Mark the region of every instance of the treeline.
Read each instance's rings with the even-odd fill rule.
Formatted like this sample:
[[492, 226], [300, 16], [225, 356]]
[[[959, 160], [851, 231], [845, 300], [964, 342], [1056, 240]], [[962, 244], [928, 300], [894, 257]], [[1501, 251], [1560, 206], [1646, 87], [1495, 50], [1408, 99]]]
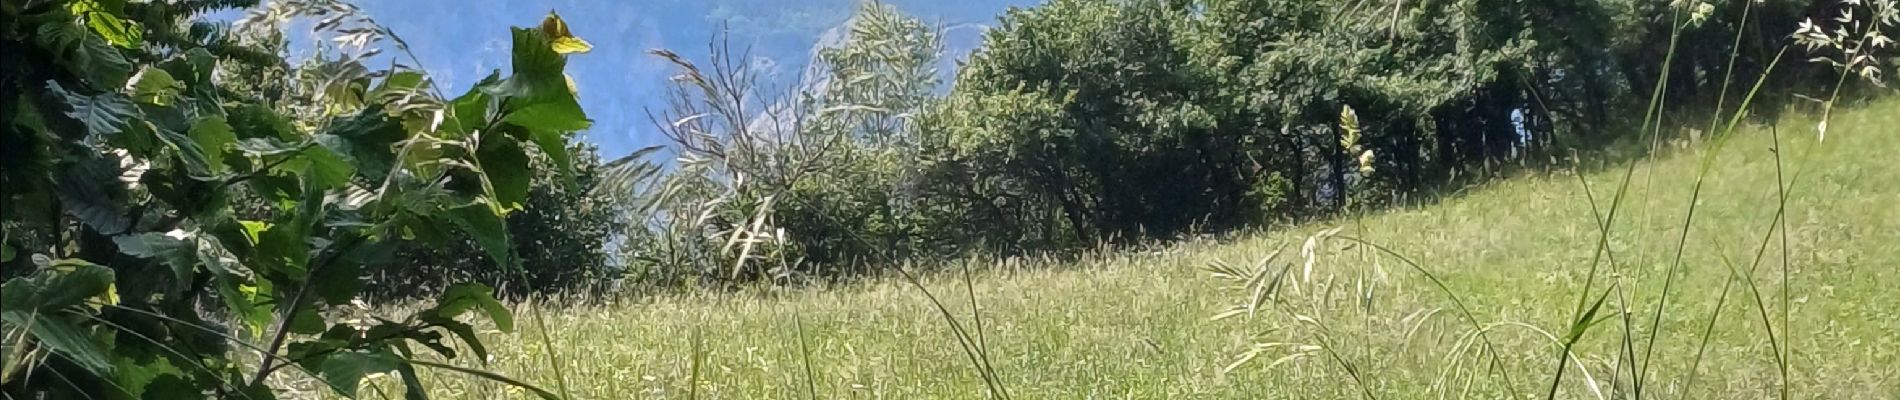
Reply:
[[[611, 207], [609, 228], [586, 232], [613, 244], [586, 248], [611, 254], [581, 262], [527, 263], [534, 272], [601, 280], [547, 280], [565, 285], [692, 285], [755, 280], [801, 281], [880, 273], [884, 268], [971, 256], [1055, 252], [1304, 219], [1430, 195], [1433, 189], [1497, 171], [1501, 165], [1564, 158], [1644, 131], [1646, 116], [1732, 107], [1762, 78], [1755, 108], [1833, 89], [1843, 76], [1842, 66], [1808, 60], [1829, 50], [1792, 39], [1806, 20], [1852, 39], [1893, 26], [1831, 19], [1844, 7], [1868, 8], [1867, 22], [1890, 18], [1870, 6], [1821, 1], [1497, 0], [1356, 1], [1258, 0], [1059, 0], [1009, 11], [985, 34], [983, 46], [962, 63], [946, 94], [936, 68], [943, 54], [938, 30], [889, 6], [869, 3], [849, 21], [847, 41], [820, 53], [803, 79], [781, 90], [718, 38], [708, 54], [654, 53], [677, 66], [665, 108], [646, 111], [671, 143], [605, 165], [587, 194], [553, 206], [578, 210]], [[1854, 69], [1849, 86], [1871, 87], [1887, 78]], [[516, 236], [519, 248], [542, 247], [535, 237]], [[447, 258], [420, 257], [416, 266]]]

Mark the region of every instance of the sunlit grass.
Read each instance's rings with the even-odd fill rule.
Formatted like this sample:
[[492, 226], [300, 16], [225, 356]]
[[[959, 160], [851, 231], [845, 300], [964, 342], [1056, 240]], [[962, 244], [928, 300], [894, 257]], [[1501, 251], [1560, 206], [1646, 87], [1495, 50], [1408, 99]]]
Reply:
[[[1599, 235], [1582, 183], [1566, 169], [1503, 180], [1423, 206], [1395, 209], [1347, 220], [1090, 256], [1072, 262], [1014, 261], [973, 265], [987, 351], [1001, 384], [1016, 398], [1361, 398], [1368, 391], [1382, 398], [1496, 398], [1512, 391], [1541, 398], [1554, 370], [1557, 345], [1546, 333], [1561, 336], [1570, 326]], [[521, 313], [545, 312], [550, 336], [576, 398], [686, 398], [695, 384], [699, 398], [869, 398], [983, 398], [987, 386], [934, 305], [899, 277], [843, 287], [634, 299], [619, 305], [517, 310]], [[1787, 201], [1792, 332], [1783, 332], [1778, 319], [1782, 282], [1779, 241], [1773, 241], [1752, 281], [1766, 302], [1778, 339], [1792, 347], [1792, 391], [1808, 398], [1883, 399], [1900, 392], [1900, 256], [1900, 174], [1889, 154], [1900, 145], [1900, 101], [1887, 100], [1835, 115], [1826, 142], [1816, 143], [1812, 120], [1792, 116], [1778, 123], [1787, 174], [1805, 174]], [[1645, 387], [1645, 398], [1772, 398], [1779, 395], [1779, 373], [1756, 304], [1743, 281], [1730, 281], [1725, 259], [1745, 274], [1777, 207], [1775, 160], [1768, 127], [1748, 126], [1722, 151], [1704, 185]], [[1416, 261], [1462, 298], [1496, 345], [1512, 383], [1497, 378], [1472, 347], [1471, 326], [1443, 293], [1395, 259], [1355, 249], [1327, 253], [1287, 312], [1323, 321], [1335, 339], [1329, 345], [1364, 377], [1363, 388], [1325, 356], [1287, 358], [1313, 338], [1291, 319], [1261, 315], [1212, 321], [1209, 317], [1246, 298], [1205, 270], [1216, 261], [1251, 270], [1262, 257], [1285, 246], [1281, 261], [1293, 261], [1307, 235], [1335, 226]], [[1605, 266], [1595, 291], [1613, 283], [1626, 292], [1636, 329], [1649, 329], [1648, 319], [1671, 259], [1704, 144], [1684, 143], [1640, 163], [1609, 241], [1617, 262]], [[1598, 315], [1610, 318], [1581, 339], [1558, 398], [1597, 398], [1596, 392], [1628, 394], [1630, 378], [1616, 374], [1623, 329], [1613, 306]], [[556, 383], [533, 323], [513, 333], [490, 332], [484, 338], [495, 358], [485, 368], [551, 388]], [[438, 398], [525, 398], [530, 394], [451, 374], [426, 377]], [[922, 278], [951, 311], [966, 319], [970, 310], [960, 274], [945, 273]], [[1623, 167], [1586, 161], [1582, 169], [1601, 209], [1624, 174]], [[1221, 372], [1256, 343], [1288, 343], [1226, 373]], [[1687, 382], [1705, 332], [1711, 333], [1692, 387]], [[1727, 281], [1723, 312], [1713, 312]], [[1805, 165], [1794, 158], [1815, 145]], [[700, 356], [698, 383], [688, 383]]]

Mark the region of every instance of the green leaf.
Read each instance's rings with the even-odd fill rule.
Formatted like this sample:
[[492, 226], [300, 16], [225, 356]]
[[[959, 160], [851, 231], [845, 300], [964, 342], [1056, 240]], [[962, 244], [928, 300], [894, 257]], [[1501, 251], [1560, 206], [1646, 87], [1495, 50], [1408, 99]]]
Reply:
[[502, 118], [504, 122], [525, 128], [533, 132], [542, 132], [563, 133], [584, 130], [591, 127], [592, 121], [588, 119], [581, 107], [572, 97], [561, 98], [557, 97], [542, 102], [525, 106], [509, 113]]
[[[259, 196], [260, 204], [275, 206], [289, 203], [300, 197], [303, 184], [299, 174], [307, 173], [309, 161], [294, 157], [270, 172], [253, 174], [251, 179], [247, 182], [253, 192]], [[255, 240], [247, 243], [255, 244]]]
[[292, 333], [310, 335], [323, 333], [327, 328], [325, 320], [317, 310], [308, 306], [299, 310], [296, 314], [292, 316], [289, 328]]
[[367, 332], [359, 331], [357, 327], [346, 324], [338, 324], [332, 326], [316, 339], [299, 341], [290, 343], [285, 346], [285, 359], [300, 360], [296, 363], [310, 371], [316, 371], [320, 370], [324, 361], [324, 356], [349, 346], [356, 338], [365, 336]]
[[155, 232], [147, 232], [138, 234], [117, 236], [112, 239], [122, 253], [136, 257], [159, 260], [172, 268], [175, 289], [181, 289], [191, 281], [192, 275], [199, 261], [198, 252], [194, 243]]
[[500, 216], [498, 207], [492, 206], [487, 199], [479, 199], [470, 203], [450, 208], [447, 215], [451, 221], [469, 235], [490, 257], [501, 268], [515, 268], [516, 264], [512, 256], [511, 242], [505, 222]]
[[484, 127], [489, 121], [489, 114], [495, 98], [488, 92], [495, 87], [495, 81], [500, 79], [497, 71], [484, 80], [485, 84], [479, 84], [461, 96], [449, 102], [443, 121], [437, 128], [442, 137], [449, 139], [458, 139]]
[[474, 354], [479, 362], [486, 364], [488, 359], [488, 352], [471, 325], [456, 320], [452, 317], [442, 317], [432, 314], [424, 318], [425, 320], [442, 328], [458, 337]]
[[35, 40], [41, 47], [54, 54], [56, 59], [70, 72], [87, 80], [94, 88], [117, 88], [124, 84], [132, 72], [132, 66], [119, 51], [104, 39], [89, 32], [87, 28], [68, 23], [48, 23], [40, 25]]
[[163, 69], [147, 66], [131, 77], [130, 90], [130, 96], [136, 101], [141, 103], [162, 106], [170, 106], [183, 88], [183, 84], [174, 79], [171, 74]]
[[202, 151], [211, 173], [215, 175], [223, 173], [226, 168], [223, 162], [225, 150], [237, 141], [235, 133], [230, 125], [222, 117], [212, 116], [199, 119], [194, 122], [190, 130], [190, 136]]
[[[517, 77], [524, 76], [539, 78], [559, 78], [564, 69], [566, 60], [564, 56], [554, 50], [551, 43], [552, 39], [546, 32], [528, 28], [513, 28], [511, 59], [514, 73]], [[559, 18], [550, 16], [553, 21]]]
[[306, 184], [313, 188], [320, 189], [336, 188], [348, 183], [356, 171], [356, 166], [326, 146], [308, 146], [301, 153], [303, 170], [302, 174], [306, 180]]
[[491, 195], [502, 208], [510, 210], [520, 209], [527, 199], [533, 175], [528, 157], [523, 148], [513, 139], [503, 134], [485, 138], [476, 155], [482, 171], [493, 189]]
[[106, 13], [110, 15], [123, 15], [124, 3], [125, 0], [76, 0], [67, 4], [68, 10], [74, 15], [82, 16], [87, 13], [92, 12]]
[[246, 155], [256, 157], [274, 156], [299, 152], [304, 146], [289, 143], [273, 138], [258, 138], [244, 139], [236, 143], [235, 148]]
[[[205, 395], [198, 387], [180, 375], [165, 374], [157, 377], [143, 387], [142, 392], [144, 399], [180, 399], [205, 397]], [[257, 396], [253, 397], [239, 397], [248, 400], [267, 400], [272, 398], [267, 396]]]
[[426, 87], [426, 75], [418, 71], [408, 70], [404, 70], [391, 74], [385, 78], [372, 93], [374, 95], [397, 93], [411, 91]]
[[123, 388], [131, 398], [142, 398], [148, 391], [147, 387], [161, 377], [180, 375], [184, 372], [175, 367], [168, 358], [160, 357], [153, 357], [148, 360], [142, 361], [135, 357], [118, 356], [113, 358], [114, 368], [113, 379], [119, 388]]
[[575, 178], [572, 156], [569, 151], [567, 134], [536, 134], [532, 136], [539, 149], [554, 163], [562, 179], [562, 182], [568, 190], [576, 190], [578, 183]]
[[163, 259], [171, 256], [171, 252], [180, 251], [195, 252], [195, 247], [189, 242], [157, 232], [143, 232], [145, 233], [123, 235], [112, 238], [114, 242], [122, 253], [142, 258], [154, 259]]
[[[514, 35], [513, 61], [515, 74], [497, 89], [503, 98], [504, 110], [510, 114], [503, 117], [515, 119], [511, 123], [533, 130], [567, 131], [584, 129], [588, 123], [575, 98], [575, 94], [564, 72], [566, 57], [551, 49], [550, 37], [543, 32], [529, 29], [515, 28]], [[517, 116], [511, 114], [526, 111], [523, 115]]]
[[17, 327], [27, 327], [27, 332], [43, 346], [102, 377], [109, 377], [113, 367], [107, 355], [107, 346], [72, 320], [83, 317], [71, 313], [87, 299], [110, 296], [114, 277], [113, 270], [80, 260], [57, 260], [30, 276], [13, 279], [0, 286], [0, 320]]
[[61, 309], [81, 305], [85, 299], [106, 295], [111, 288], [114, 280], [114, 273], [111, 269], [81, 260], [66, 259], [54, 261], [50, 266], [27, 277], [13, 279], [0, 286], [0, 310], [9, 313], [26, 313], [49, 314]]
[[576, 40], [567, 30], [566, 24], [558, 16], [551, 13], [538, 31], [518, 28], [514, 31], [514, 75], [497, 89], [496, 93], [503, 97], [504, 111], [502, 122], [522, 129], [514, 132], [519, 140], [534, 142], [546, 154], [552, 157], [564, 180], [572, 184], [572, 163], [567, 154], [566, 133], [588, 129], [592, 123], [579, 104], [569, 80], [563, 72], [566, 57], [554, 49], [555, 41], [564, 38]]
[[[290, 279], [302, 279], [305, 274], [309, 253], [309, 247], [306, 234], [302, 227], [294, 223], [278, 223], [259, 233], [259, 244], [255, 247], [256, 257], [260, 261], [255, 267], [261, 267], [259, 271], [279, 274]], [[276, 279], [276, 275], [269, 275]]]
[[[329, 146], [302, 146], [302, 150], [294, 155], [295, 159], [287, 161], [278, 167], [279, 171], [293, 171], [304, 179], [304, 188], [311, 190], [330, 190], [350, 183], [350, 178], [355, 175], [355, 166]], [[318, 135], [314, 142], [342, 142], [342, 138], [334, 138], [328, 135]], [[272, 148], [251, 148], [251, 150], [265, 150], [269, 153]]]
[[79, 159], [60, 174], [54, 188], [60, 201], [59, 205], [65, 213], [72, 216], [101, 233], [116, 234], [128, 231], [132, 223], [126, 206], [128, 201], [125, 187], [117, 181], [121, 171], [114, 161], [95, 156]]
[[248, 237], [250, 243], [254, 244], [258, 242], [259, 233], [265, 230], [270, 226], [268, 222], [258, 221], [244, 220], [239, 222], [244, 234]]
[[[405, 334], [404, 338], [418, 343], [442, 356], [446, 359], [454, 359], [457, 353], [454, 349], [442, 342], [444, 336], [442, 332], [436, 331], [422, 330], [424, 331], [412, 331]], [[413, 353], [409, 353], [405, 343], [398, 354], [403, 354], [407, 357], [413, 357]], [[424, 316], [425, 321], [432, 316]]]
[[[267, 382], [257, 382], [259, 383], [246, 385], [235, 390], [225, 397], [225, 399], [238, 400], [272, 400], [276, 399], [277, 393]], [[175, 397], [178, 398], [187, 398], [203, 396], [202, 392], [193, 396], [183, 397]], [[149, 398], [162, 398], [169, 399], [174, 397], [148, 397]], [[195, 383], [192, 390], [197, 391], [197, 387]]]
[[[216, 57], [204, 48], [193, 48], [178, 56], [163, 61], [159, 65], [180, 82], [188, 87], [203, 88], [211, 88], [211, 78], [216, 62]], [[246, 107], [262, 107], [254, 104]]]
[[474, 283], [460, 283], [452, 286], [445, 290], [434, 309], [434, 314], [445, 319], [453, 319], [464, 313], [478, 309], [485, 312], [487, 317], [493, 321], [499, 329], [505, 332], [512, 331], [513, 325], [512, 315], [508, 308], [493, 297], [493, 289], [485, 285]]
[[428, 400], [427, 387], [421, 382], [418, 374], [412, 364], [404, 363], [399, 366], [398, 373], [404, 383], [405, 388], [404, 395], [404, 400]]
[[116, 46], [128, 49], [137, 49], [141, 47], [144, 32], [134, 24], [109, 14], [95, 12], [86, 15], [87, 25], [109, 43]]
[[65, 115], [83, 124], [86, 128], [88, 133], [96, 135], [116, 135], [126, 130], [128, 126], [137, 114], [137, 108], [129, 98], [116, 92], [105, 92], [95, 95], [82, 95], [68, 91], [57, 82], [47, 81], [48, 91], [62, 99], [69, 107]]
[[362, 379], [373, 374], [382, 374], [394, 371], [403, 363], [401, 359], [386, 350], [372, 352], [350, 351], [336, 352], [326, 356], [318, 372], [326, 382], [339, 393], [347, 397], [355, 398]]
[[[327, 266], [319, 273], [311, 277], [312, 287], [316, 293], [327, 305], [341, 305], [348, 304], [363, 288], [365, 284], [362, 275], [362, 263], [357, 259], [352, 259], [348, 254], [330, 259]], [[375, 246], [374, 244], [364, 244], [356, 246], [352, 251]]]
[[258, 104], [247, 104], [239, 106], [226, 108], [228, 121], [243, 139], [261, 139], [274, 140], [288, 143], [305, 141], [307, 136], [293, 126], [291, 120], [271, 109]]
[[1567, 344], [1572, 344], [1579, 340], [1582, 336], [1589, 328], [1592, 323], [1596, 321], [1595, 316], [1600, 310], [1611, 291], [1605, 291], [1583, 315], [1576, 320], [1570, 330], [1566, 333], [1565, 338]]
[[250, 330], [253, 336], [261, 335], [263, 327], [273, 322], [273, 309], [267, 304], [260, 288], [251, 282], [252, 271], [243, 264], [239, 263], [218, 240], [207, 239], [200, 242], [198, 249], [199, 260], [214, 276], [214, 284], [229, 310]]
[[204, 148], [200, 147], [199, 143], [186, 135], [161, 130], [156, 132], [156, 136], [169, 147], [175, 151], [180, 161], [182, 161], [186, 171], [191, 177], [201, 179], [211, 179], [217, 175], [218, 170], [214, 170], [208, 155]]
[[392, 169], [396, 160], [395, 145], [408, 137], [398, 120], [388, 118], [381, 106], [371, 106], [356, 115], [333, 124], [322, 134], [317, 135], [318, 143], [352, 162], [356, 167], [357, 172], [370, 178], [380, 180]]
[[73, 316], [70, 314], [41, 314], [33, 317], [31, 321], [8, 321], [19, 326], [30, 326], [29, 331], [34, 339], [44, 346], [101, 377], [110, 377], [114, 369], [107, 352], [108, 346], [94, 337], [83, 327], [61, 316]]
[[69, 4], [69, 11], [73, 14], [82, 18], [93, 31], [112, 44], [121, 47], [129, 49], [136, 49], [141, 46], [143, 38], [143, 31], [137, 28], [137, 24], [119, 18], [123, 13], [123, 1], [80, 0]]
[[382, 80], [376, 88], [369, 93], [368, 97], [382, 104], [393, 107], [413, 96], [419, 97], [428, 95], [422, 91], [428, 87], [427, 76], [420, 72], [411, 70], [404, 70], [391, 74]]

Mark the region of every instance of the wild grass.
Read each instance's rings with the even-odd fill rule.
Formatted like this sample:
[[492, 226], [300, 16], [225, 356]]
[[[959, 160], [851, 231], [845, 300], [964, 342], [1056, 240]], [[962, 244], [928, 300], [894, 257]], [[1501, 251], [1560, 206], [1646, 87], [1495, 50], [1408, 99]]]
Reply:
[[[1826, 141], [1816, 141], [1813, 118], [1787, 117], [1769, 127], [1744, 123], [1716, 155], [1708, 143], [1664, 142], [1663, 152], [1627, 164], [1603, 165], [1586, 160], [1577, 169], [1530, 172], [1427, 205], [1385, 210], [1357, 218], [1086, 256], [1074, 261], [1014, 260], [970, 263], [971, 274], [925, 274], [915, 283], [938, 297], [933, 301], [901, 276], [826, 289], [758, 289], [741, 293], [673, 295], [594, 305], [523, 304], [518, 312], [545, 313], [546, 324], [482, 335], [494, 357], [485, 364], [456, 361], [547, 387], [560, 380], [542, 352], [556, 351], [573, 398], [984, 398], [1000, 387], [1014, 398], [1546, 398], [1634, 398], [1702, 399], [1802, 397], [1836, 399], [1889, 399], [1900, 388], [1900, 231], [1900, 169], [1889, 165], [1900, 140], [1900, 101], [1890, 99], [1834, 112]], [[529, 398], [533, 394], [483, 380], [423, 372], [437, 398]], [[1263, 269], [1278, 286], [1253, 308], [1216, 321], [1210, 318], [1256, 296], [1208, 273], [1219, 264], [1247, 285]], [[1343, 226], [1351, 235], [1316, 241], [1308, 259], [1294, 253], [1319, 232]], [[1604, 217], [1625, 176], [1633, 176], [1613, 220]], [[946, 314], [965, 321], [956, 330], [946, 324]], [[395, 377], [376, 381], [394, 389]]]

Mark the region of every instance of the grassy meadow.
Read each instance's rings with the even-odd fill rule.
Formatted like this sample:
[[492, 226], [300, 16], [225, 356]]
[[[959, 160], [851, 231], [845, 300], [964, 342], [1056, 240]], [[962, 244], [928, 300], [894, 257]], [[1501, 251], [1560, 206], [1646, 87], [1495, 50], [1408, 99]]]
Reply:
[[[1776, 351], [1788, 350], [1788, 391], [1797, 398], [1890, 399], [1900, 395], [1900, 171], [1886, 157], [1900, 149], [1900, 102], [1888, 100], [1837, 113], [1824, 141], [1817, 141], [1814, 117], [1788, 116], [1771, 127], [1746, 125], [1718, 152], [1710, 139], [1660, 141], [1663, 151], [1628, 164], [1583, 160], [1583, 180], [1569, 169], [1529, 172], [1445, 196], [1434, 204], [1396, 208], [1345, 219], [1088, 255], [1072, 261], [1024, 260], [972, 263], [969, 281], [952, 269], [925, 275], [922, 282], [980, 342], [1009, 398], [1068, 398], [1544, 398], [1549, 395], [1562, 341], [1583, 307], [1605, 299], [1572, 352], [1555, 398], [1600, 399], [1635, 397], [1634, 371], [1642, 371], [1642, 398], [1776, 399], [1783, 385]], [[578, 398], [986, 398], [987, 385], [936, 307], [901, 276], [829, 288], [763, 289], [727, 294], [665, 295], [590, 306], [521, 305], [513, 333], [486, 331], [490, 370]], [[424, 378], [437, 398], [529, 398], [530, 392], [440, 371]], [[1217, 320], [1213, 317], [1254, 295], [1242, 282], [1213, 277], [1208, 268], [1220, 264], [1245, 273], [1263, 270], [1283, 279], [1258, 309]], [[1630, 181], [1607, 239], [1609, 253], [1598, 257], [1599, 225], [1627, 171]], [[1776, 135], [1780, 138], [1782, 177], [1794, 183], [1787, 197], [1785, 238], [1771, 228], [1778, 207]], [[1716, 150], [1685, 240], [1681, 235], [1699, 163]], [[1442, 281], [1445, 291], [1403, 261], [1343, 238], [1359, 237], [1407, 258]], [[1311, 267], [1301, 253], [1309, 236], [1337, 226], [1334, 239], [1315, 242]], [[400, 396], [395, 377], [377, 379], [383, 395]], [[562, 371], [550, 368], [541, 335], [550, 341]], [[1675, 278], [1667, 280], [1680, 240], [1685, 243]], [[1446, 291], [1469, 309], [1470, 321]]]

